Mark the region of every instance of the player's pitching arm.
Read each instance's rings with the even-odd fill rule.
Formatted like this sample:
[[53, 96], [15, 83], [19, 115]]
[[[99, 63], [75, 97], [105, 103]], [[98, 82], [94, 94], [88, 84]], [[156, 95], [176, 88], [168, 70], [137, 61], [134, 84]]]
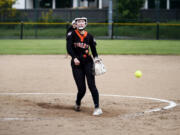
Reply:
[[72, 47], [73, 43], [73, 35], [72, 34], [67, 36], [69, 36], [67, 39], [67, 44], [66, 48], [68, 53], [72, 58], [75, 64], [75, 65], [79, 65], [80, 63], [80, 62], [77, 57]]

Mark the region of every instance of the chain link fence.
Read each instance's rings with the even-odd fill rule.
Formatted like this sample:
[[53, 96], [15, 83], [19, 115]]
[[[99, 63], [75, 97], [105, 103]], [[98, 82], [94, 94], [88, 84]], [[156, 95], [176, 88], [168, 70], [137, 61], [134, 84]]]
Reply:
[[[87, 27], [87, 31], [92, 34], [97, 38], [102, 39], [180, 39], [180, 24], [162, 23], [113, 23], [112, 25], [113, 31], [111, 36], [108, 35], [108, 23], [89, 23]], [[2, 39], [6, 38], [7, 39], [13, 38], [12, 39], [52, 39], [65, 38], [66, 31], [69, 25], [69, 23], [26, 23], [23, 22], [19, 23], [0, 23], [0, 38]]]
[[[16, 15], [11, 17], [6, 14], [0, 14], [0, 39], [35, 39], [54, 39], [65, 38], [66, 31], [69, 26], [71, 22], [75, 17], [79, 17], [84, 16], [88, 18], [88, 22], [87, 31], [94, 35], [96, 38], [103, 39], [180, 39], [180, 9], [169, 10], [161, 9], [157, 11], [156, 9], [145, 10], [141, 10], [138, 19], [119, 19], [114, 9], [113, 13], [114, 17], [113, 19], [113, 23], [109, 24], [108, 21], [108, 9], [101, 9], [103, 10], [95, 9], [58, 9], [54, 10], [50, 9], [35, 9], [33, 10], [16, 10]], [[108, 26], [112, 24], [112, 35], [108, 35]]]

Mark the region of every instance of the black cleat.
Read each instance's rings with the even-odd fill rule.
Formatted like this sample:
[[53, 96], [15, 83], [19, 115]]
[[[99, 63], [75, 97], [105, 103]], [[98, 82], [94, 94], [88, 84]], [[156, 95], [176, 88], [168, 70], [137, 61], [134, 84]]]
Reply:
[[80, 105], [75, 104], [74, 109], [76, 111], [80, 111]]

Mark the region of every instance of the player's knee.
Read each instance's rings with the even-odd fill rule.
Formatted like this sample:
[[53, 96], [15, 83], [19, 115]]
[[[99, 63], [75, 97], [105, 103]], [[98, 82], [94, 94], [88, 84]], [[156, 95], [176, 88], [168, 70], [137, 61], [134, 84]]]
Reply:
[[81, 93], [85, 93], [86, 91], [86, 87], [78, 87], [79, 92]]
[[84, 96], [86, 92], [86, 89], [82, 89], [78, 91], [78, 94], [82, 96]]
[[92, 91], [97, 90], [96, 85], [95, 87], [95, 83], [88, 83], [88, 88]]
[[93, 86], [89, 86], [90, 91], [93, 93], [97, 93], [97, 89], [95, 85]]

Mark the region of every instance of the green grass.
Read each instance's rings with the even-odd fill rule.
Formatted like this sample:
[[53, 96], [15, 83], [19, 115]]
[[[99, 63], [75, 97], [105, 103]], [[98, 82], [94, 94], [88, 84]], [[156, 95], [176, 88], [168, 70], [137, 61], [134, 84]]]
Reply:
[[180, 53], [180, 41], [171, 40], [173, 41], [167, 40], [106, 40], [101, 40], [97, 43], [99, 43], [98, 49], [100, 53], [105, 54], [134, 54], [141, 55], [145, 54], [150, 55], [168, 55], [172, 54], [175, 55], [179, 55]]
[[[116, 55], [121, 54], [142, 55], [180, 55], [180, 41], [172, 40], [97, 40], [97, 49], [99, 54], [112, 54]], [[66, 41], [64, 40], [0, 40], [0, 54], [18, 54], [16, 55], [25, 54], [65, 54], [66, 52]]]
[[0, 54], [64, 54], [66, 52], [65, 45], [65, 40], [0, 40]]

